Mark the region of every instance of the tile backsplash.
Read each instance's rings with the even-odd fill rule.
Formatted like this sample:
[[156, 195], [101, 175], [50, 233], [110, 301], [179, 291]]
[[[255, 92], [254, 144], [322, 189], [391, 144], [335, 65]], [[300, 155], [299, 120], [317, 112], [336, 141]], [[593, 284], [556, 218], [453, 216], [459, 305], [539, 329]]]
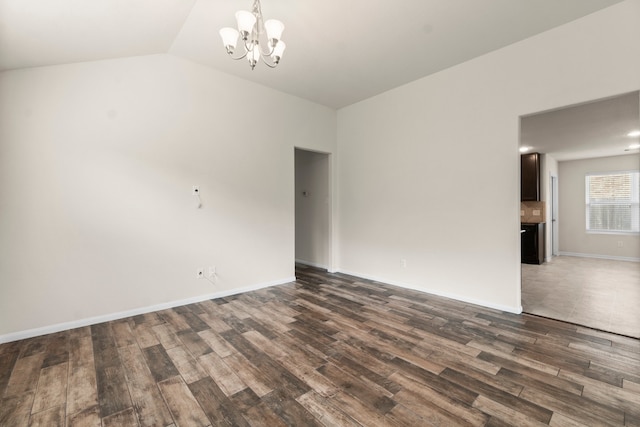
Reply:
[[546, 207], [544, 201], [529, 201], [525, 202], [521, 202], [520, 213], [521, 223], [539, 223], [546, 222]]

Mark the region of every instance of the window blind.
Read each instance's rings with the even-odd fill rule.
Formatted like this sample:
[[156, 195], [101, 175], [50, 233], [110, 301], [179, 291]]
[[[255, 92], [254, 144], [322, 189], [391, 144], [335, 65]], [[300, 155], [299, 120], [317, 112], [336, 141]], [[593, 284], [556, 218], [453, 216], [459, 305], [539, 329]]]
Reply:
[[606, 232], [640, 232], [640, 173], [636, 171], [588, 174], [586, 175], [586, 227], [587, 231]]

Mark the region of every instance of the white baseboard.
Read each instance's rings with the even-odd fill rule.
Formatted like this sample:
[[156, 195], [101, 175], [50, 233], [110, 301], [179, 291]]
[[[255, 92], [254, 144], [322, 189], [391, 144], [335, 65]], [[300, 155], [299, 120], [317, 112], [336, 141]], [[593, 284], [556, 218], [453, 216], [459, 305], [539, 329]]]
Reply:
[[581, 257], [588, 258], [593, 258], [611, 260], [623, 261], [632, 262], [640, 262], [640, 258], [632, 257], [624, 257], [604, 255], [594, 254], [579, 253], [569, 252], [559, 252], [558, 255], [563, 256]]
[[101, 323], [171, 308], [224, 297], [257, 290], [268, 287], [280, 285], [296, 281], [295, 277], [290, 277], [284, 279], [261, 283], [239, 288], [232, 289], [185, 299], [173, 301], [145, 307], [98, 316], [31, 329], [3, 335], [0, 335], [0, 344], [34, 337], [67, 330]]
[[482, 300], [478, 300], [471, 298], [464, 297], [459, 295], [427, 289], [421, 288], [411, 284], [390, 280], [360, 273], [341, 270], [338, 272], [362, 278], [392, 285], [407, 289], [418, 291], [424, 293], [438, 296], [485, 307], [515, 314], [521, 314], [523, 310], [521, 305], [519, 306], [506, 306], [492, 303]]

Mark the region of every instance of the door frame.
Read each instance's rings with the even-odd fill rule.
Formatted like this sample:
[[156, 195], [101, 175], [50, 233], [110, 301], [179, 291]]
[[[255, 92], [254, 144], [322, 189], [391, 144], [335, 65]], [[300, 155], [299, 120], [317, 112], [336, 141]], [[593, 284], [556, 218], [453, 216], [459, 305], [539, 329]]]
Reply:
[[551, 203], [551, 249], [551, 257], [558, 256], [559, 250], [559, 238], [558, 215], [559, 202], [558, 195], [558, 177], [553, 175], [550, 176], [551, 183], [550, 187], [551, 195], [550, 199]]
[[334, 246], [336, 241], [335, 236], [335, 224], [334, 220], [336, 203], [334, 201], [335, 193], [335, 183], [334, 174], [335, 168], [334, 161], [335, 157], [333, 153], [310, 149], [304, 147], [294, 146], [293, 154], [294, 160], [294, 265], [296, 261], [295, 246], [295, 233], [297, 232], [295, 222], [296, 197], [295, 190], [296, 185], [295, 168], [296, 167], [295, 156], [296, 150], [322, 155], [326, 161], [327, 169], [327, 210], [327, 231], [324, 237], [326, 250], [326, 266], [319, 266], [322, 268], [326, 268], [329, 273], [333, 273], [337, 271], [334, 257], [336, 252]]

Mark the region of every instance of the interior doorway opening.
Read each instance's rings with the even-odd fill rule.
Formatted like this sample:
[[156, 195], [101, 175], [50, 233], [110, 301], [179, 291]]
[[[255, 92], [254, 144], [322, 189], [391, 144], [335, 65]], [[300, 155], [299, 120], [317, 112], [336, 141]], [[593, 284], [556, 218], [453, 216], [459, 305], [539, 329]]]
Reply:
[[331, 201], [330, 178], [330, 154], [295, 148], [295, 263], [317, 267], [331, 271]]
[[[631, 230], [617, 229], [591, 231], [589, 227], [589, 205], [585, 203], [587, 177], [596, 172], [602, 174], [617, 174], [627, 171], [637, 171], [640, 166], [640, 153], [631, 147], [633, 130], [640, 129], [640, 92], [636, 91], [532, 114], [520, 118], [520, 144], [541, 155], [540, 186], [540, 201], [546, 203], [546, 262], [539, 265], [523, 263], [521, 270], [521, 304], [524, 312], [632, 337], [640, 338], [640, 318], [637, 314], [638, 298], [637, 285], [640, 281], [640, 236]], [[618, 197], [628, 191], [622, 187], [609, 193]]]

